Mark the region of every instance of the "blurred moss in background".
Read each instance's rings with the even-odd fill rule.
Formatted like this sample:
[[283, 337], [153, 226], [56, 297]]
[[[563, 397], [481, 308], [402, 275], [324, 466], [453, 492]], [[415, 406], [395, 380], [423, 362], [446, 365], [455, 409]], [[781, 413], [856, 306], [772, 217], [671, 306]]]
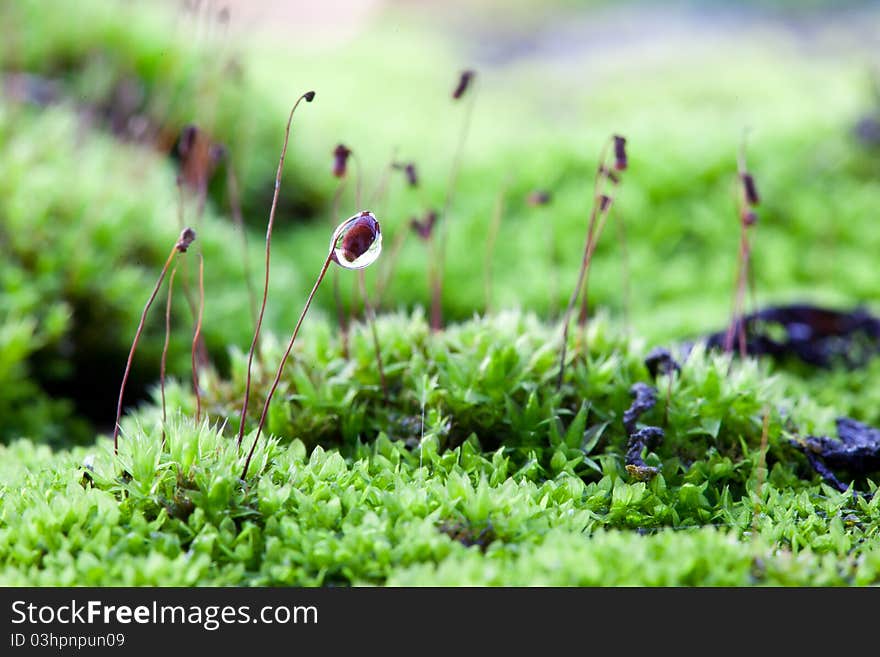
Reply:
[[[462, 68], [477, 70], [473, 116], [448, 221], [449, 245], [443, 303], [448, 322], [485, 311], [486, 235], [498, 194], [506, 190], [501, 232], [492, 260], [492, 308], [524, 308], [553, 318], [572, 290], [581, 253], [598, 150], [612, 132], [629, 139], [631, 165], [591, 274], [591, 301], [655, 344], [718, 328], [727, 321], [739, 238], [735, 190], [736, 155], [743, 142], [763, 199], [753, 240], [757, 303], [802, 300], [848, 306], [876, 302], [880, 147], [875, 71], [880, 10], [868, 2], [486, 2], [480, 3], [330, 2], [55, 2], [20, 0], [0, 6], [0, 73], [0, 436], [65, 442], [92, 440], [92, 428], [107, 430], [131, 335], [159, 268], [178, 231], [178, 139], [185, 126], [194, 124], [227, 154], [209, 180], [204, 216], [198, 218], [198, 195], [187, 189], [183, 220], [196, 228], [205, 258], [207, 296], [205, 326], [208, 348], [222, 371], [230, 348], [246, 346], [252, 332], [239, 234], [232, 220], [227, 171], [231, 167], [238, 181], [254, 282], [261, 281], [263, 238], [287, 113], [299, 94], [314, 88], [318, 96], [296, 116], [281, 192], [266, 327], [283, 335], [291, 328], [325, 252], [331, 227], [357, 210], [354, 181], [347, 182], [337, 216], [332, 218], [332, 149], [343, 142], [358, 155], [365, 203], [372, 200], [392, 157], [417, 163], [421, 185], [412, 189], [395, 173], [376, 210], [389, 246], [413, 218], [442, 207], [465, 111], [449, 97]], [[385, 310], [428, 305], [427, 248], [408, 234], [383, 301]], [[142, 397], [157, 378], [162, 316], [154, 309], [135, 363], [131, 399]], [[174, 310], [171, 372], [185, 376], [193, 319], [181, 293]], [[552, 203], [537, 209], [526, 202], [532, 190], [548, 191]], [[329, 287], [315, 299], [319, 311], [335, 313]], [[354, 280], [342, 278], [342, 298], [351, 304]], [[366, 273], [370, 287], [388, 271], [380, 266]]]

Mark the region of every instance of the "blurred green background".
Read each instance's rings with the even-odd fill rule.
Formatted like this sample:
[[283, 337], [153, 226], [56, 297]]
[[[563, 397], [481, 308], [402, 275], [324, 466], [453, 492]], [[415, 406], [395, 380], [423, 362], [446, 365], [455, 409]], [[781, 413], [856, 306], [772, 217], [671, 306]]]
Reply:
[[[387, 255], [366, 273], [370, 289], [391, 269], [391, 245], [402, 239], [383, 309], [427, 307], [429, 249], [408, 228], [410, 218], [442, 207], [467, 106], [449, 98], [461, 70], [474, 68], [473, 112], [448, 221], [449, 243], [443, 304], [447, 322], [486, 311], [485, 276], [492, 266], [491, 308], [522, 308], [553, 319], [571, 292], [580, 262], [599, 149], [613, 132], [627, 136], [631, 161], [591, 273], [591, 302], [654, 345], [721, 328], [728, 318], [739, 238], [736, 202], [736, 153], [746, 138], [748, 163], [762, 195], [753, 253], [757, 303], [808, 301], [845, 307], [876, 303], [880, 156], [880, 107], [876, 72], [880, 6], [866, 2], [388, 2], [350, 0], [329, 2], [55, 2], [20, 0], [0, 5], [2, 90], [0, 103], [0, 437], [26, 436], [52, 441], [91, 440], [93, 428], [108, 428], [132, 333], [155, 278], [179, 230], [176, 141], [184, 125], [195, 124], [225, 149], [239, 183], [254, 286], [262, 280], [263, 239], [287, 114], [299, 94], [315, 89], [317, 99], [297, 110], [279, 201], [266, 329], [287, 335], [320, 268], [334, 224], [358, 210], [353, 169], [336, 216], [331, 216], [337, 181], [331, 174], [332, 150], [340, 141], [354, 150], [361, 167], [364, 206], [372, 200], [392, 157], [417, 164], [422, 184], [414, 190], [395, 172], [374, 209], [382, 223]], [[225, 163], [210, 179], [204, 216], [197, 218], [197, 194], [187, 190], [185, 222], [196, 227], [206, 272], [205, 334], [212, 357], [222, 372], [231, 348], [246, 349], [252, 330], [240, 236], [232, 220]], [[163, 320], [156, 304], [132, 373], [131, 400], [144, 396], [157, 379]], [[170, 370], [185, 377], [192, 324], [182, 293], [177, 295]], [[505, 205], [495, 251], [489, 254], [486, 237], [501, 190]], [[335, 314], [332, 289], [325, 285], [316, 298], [315, 313]], [[551, 193], [552, 203], [535, 209], [525, 199], [536, 188]], [[351, 303], [356, 278], [341, 271], [342, 298]]]

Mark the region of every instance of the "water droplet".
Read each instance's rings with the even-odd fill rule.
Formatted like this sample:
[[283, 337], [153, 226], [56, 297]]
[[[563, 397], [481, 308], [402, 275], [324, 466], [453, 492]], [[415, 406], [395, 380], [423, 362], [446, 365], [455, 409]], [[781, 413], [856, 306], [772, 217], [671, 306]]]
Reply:
[[365, 268], [374, 262], [381, 252], [382, 238], [379, 223], [370, 211], [362, 211], [348, 219], [338, 226], [333, 235], [330, 246], [333, 254], [333, 260], [343, 268], [355, 270]]

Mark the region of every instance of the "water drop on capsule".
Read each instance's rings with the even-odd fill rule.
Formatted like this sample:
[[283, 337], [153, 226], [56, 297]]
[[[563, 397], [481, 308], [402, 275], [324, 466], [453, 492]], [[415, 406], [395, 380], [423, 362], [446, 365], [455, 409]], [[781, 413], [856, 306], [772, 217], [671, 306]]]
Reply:
[[337, 264], [346, 269], [356, 270], [365, 268], [374, 262], [381, 253], [382, 239], [379, 223], [373, 214], [369, 211], [362, 211], [346, 220], [338, 226], [333, 235], [330, 246], [333, 259]]

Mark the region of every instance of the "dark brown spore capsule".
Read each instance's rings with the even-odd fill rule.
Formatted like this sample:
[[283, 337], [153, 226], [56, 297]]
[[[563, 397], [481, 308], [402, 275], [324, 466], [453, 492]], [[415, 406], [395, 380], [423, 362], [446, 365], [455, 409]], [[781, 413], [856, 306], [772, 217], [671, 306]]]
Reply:
[[315, 91], [311, 91], [307, 92], [303, 95], [304, 99], [308, 102], [312, 102], [315, 97]]
[[404, 171], [408, 184], [412, 187], [418, 186], [418, 177], [415, 164], [411, 162], [405, 165]]
[[221, 162], [227, 158], [228, 151], [224, 144], [215, 143], [210, 146], [209, 153], [209, 159], [212, 165], [216, 166]]
[[551, 200], [551, 195], [548, 191], [542, 190], [533, 190], [527, 197], [527, 203], [532, 207], [543, 206], [549, 204]]
[[627, 155], [625, 147], [626, 143], [626, 139], [624, 137], [617, 135], [613, 135], [615, 160], [614, 168], [619, 171], [626, 170], [628, 165]]
[[756, 212], [753, 210], [749, 209], [742, 212], [742, 221], [745, 226], [752, 226], [757, 223], [758, 218]]
[[412, 218], [410, 222], [411, 227], [414, 229], [421, 239], [426, 240], [430, 238], [438, 216], [435, 210], [430, 210], [422, 221]]
[[396, 162], [391, 165], [394, 169], [403, 171], [406, 179], [409, 186], [414, 187], [418, 187], [418, 179], [417, 170], [414, 162]]
[[186, 160], [186, 159], [192, 150], [195, 144], [199, 130], [198, 127], [192, 124], [188, 124], [182, 128], [178, 141], [177, 149], [181, 159]]
[[615, 185], [619, 183], [620, 179], [619, 177], [613, 170], [609, 169], [603, 165], [600, 168], [600, 174], [605, 176]]
[[180, 253], [185, 253], [196, 238], [196, 234], [194, 230], [188, 227], [183, 229], [175, 246]]
[[428, 233], [430, 234], [438, 218], [437, 211], [432, 210], [427, 213], [425, 220], [425, 224], [427, 227]]
[[346, 232], [343, 238], [341, 247], [343, 255], [348, 262], [353, 262], [363, 255], [368, 250], [375, 240], [378, 232], [378, 224], [371, 216], [363, 215], [352, 223], [352, 225]]
[[342, 178], [346, 175], [348, 158], [351, 154], [351, 150], [341, 143], [333, 151], [334, 160], [333, 169], [333, 175], [338, 178]]
[[456, 100], [460, 99], [467, 91], [475, 75], [474, 70], [464, 70], [461, 74], [457, 85], [452, 94], [452, 98]]
[[741, 174], [741, 178], [746, 201], [750, 206], [754, 206], [758, 205], [760, 200], [754, 179], [748, 172]]

